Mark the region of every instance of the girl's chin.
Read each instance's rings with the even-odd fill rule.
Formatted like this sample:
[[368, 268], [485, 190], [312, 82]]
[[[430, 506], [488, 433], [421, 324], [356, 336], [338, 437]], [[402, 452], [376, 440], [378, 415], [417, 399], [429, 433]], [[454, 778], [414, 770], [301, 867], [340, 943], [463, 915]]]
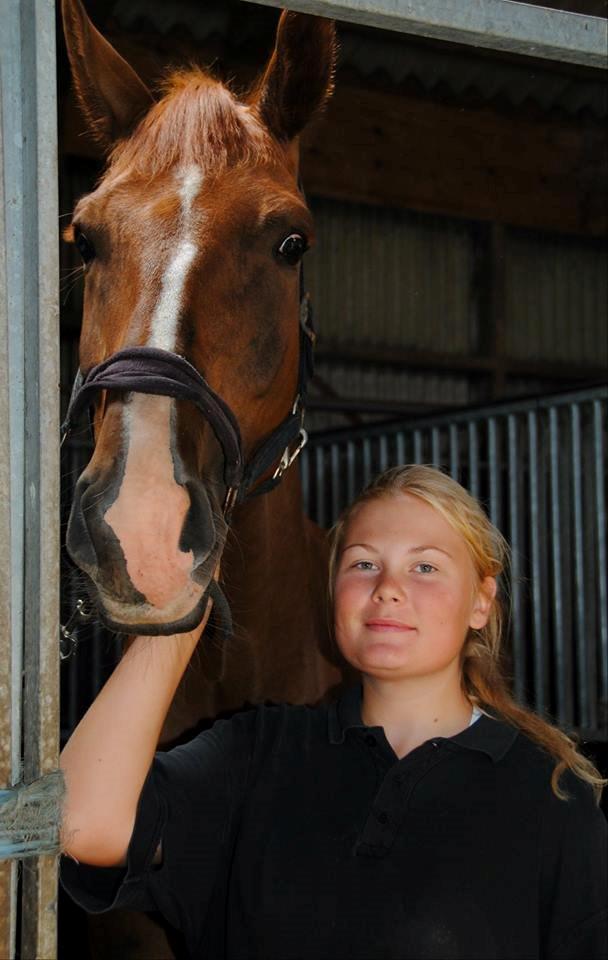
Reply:
[[355, 661], [349, 661], [359, 670], [363, 673], [371, 675], [377, 674], [384, 675], [392, 673], [402, 673], [407, 675], [409, 666], [411, 670], [410, 658], [404, 657], [403, 652], [392, 649], [376, 649], [365, 653]]

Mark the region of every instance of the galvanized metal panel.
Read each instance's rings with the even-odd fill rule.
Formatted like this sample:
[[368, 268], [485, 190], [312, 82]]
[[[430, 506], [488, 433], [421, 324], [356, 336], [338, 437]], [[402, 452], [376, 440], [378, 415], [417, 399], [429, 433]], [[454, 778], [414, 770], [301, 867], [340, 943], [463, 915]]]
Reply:
[[[289, 9], [349, 21], [387, 30], [397, 31], [495, 50], [603, 68], [607, 68], [608, 25], [603, 18], [583, 16], [509, 0], [478, 0], [474, 3], [464, 3], [460, 0], [292, 0]], [[268, 6], [282, 6], [282, 0], [254, 0]]]
[[559, 360], [608, 366], [608, 246], [604, 243], [590, 243], [577, 238], [560, 238], [509, 229], [505, 249], [505, 351], [508, 356], [526, 359]]
[[389, 345], [438, 350], [466, 355], [477, 350], [476, 316], [471, 304], [471, 290], [475, 263], [472, 231], [467, 223], [446, 218], [312, 198], [310, 202], [315, 221], [316, 246], [306, 258], [306, 281], [312, 295], [321, 335], [325, 341]]
[[[12, 785], [19, 776], [15, 743], [17, 728], [14, 718], [19, 716], [19, 699], [15, 681], [14, 661], [20, 662], [20, 656], [14, 657], [12, 639], [12, 587], [11, 570], [13, 557], [11, 534], [11, 447], [9, 386], [10, 378], [10, 364], [8, 348], [0, 351], [0, 489], [5, 493], [0, 499], [0, 627], [0, 662], [2, 666], [0, 677], [0, 788]], [[15, 863], [5, 862], [0, 865], [0, 956], [13, 958], [15, 952], [17, 875]], [[4, 190], [4, 176], [0, 176], [0, 337], [3, 344], [9, 344], [9, 305], [7, 279], [7, 263], [9, 232], [9, 213]], [[4, 171], [5, 102], [8, 80], [4, 70], [0, 74], [0, 170]]]
[[[23, 756], [23, 777], [32, 780], [58, 767], [58, 657], [59, 535], [58, 366], [59, 343], [57, 274], [57, 174], [55, 65], [55, 13], [53, 0], [10, 0], [2, 21], [2, 77], [3, 167], [7, 244], [8, 360], [11, 518], [10, 541], [11, 643], [13, 666], [13, 714], [12, 718], [13, 778], [19, 778], [19, 761]], [[55, 857], [32, 858], [23, 869], [22, 956], [52, 958], [56, 955], [56, 917], [57, 875]], [[20, 715], [22, 673], [25, 680], [23, 709]]]

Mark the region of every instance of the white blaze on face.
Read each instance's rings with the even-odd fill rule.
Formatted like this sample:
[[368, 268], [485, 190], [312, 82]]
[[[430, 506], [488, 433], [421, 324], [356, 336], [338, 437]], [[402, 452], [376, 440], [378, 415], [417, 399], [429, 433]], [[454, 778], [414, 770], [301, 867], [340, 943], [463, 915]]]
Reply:
[[105, 519], [120, 543], [129, 576], [134, 587], [145, 596], [148, 603], [161, 610], [172, 611], [168, 619], [178, 619], [188, 614], [201, 596], [202, 589], [189, 578], [193, 565], [193, 551], [181, 551], [179, 544], [182, 529], [190, 504], [190, 498], [186, 489], [175, 481], [171, 444], [171, 409], [173, 402], [170, 398], [135, 394], [123, 410], [123, 428], [129, 443], [121, 486], [117, 498], [105, 514]]
[[185, 168], [177, 175], [180, 184], [178, 192], [181, 202], [180, 233], [175, 244], [175, 249], [165, 269], [162, 281], [160, 295], [153, 313], [148, 345], [171, 352], [175, 351], [177, 342], [177, 326], [181, 310], [186, 279], [197, 252], [194, 235], [195, 219], [193, 213], [194, 202], [202, 186], [203, 174], [199, 167], [193, 165]]
[[[176, 481], [173, 454], [173, 422], [175, 402], [172, 398], [134, 393], [122, 411], [122, 427], [126, 450], [124, 470], [117, 497], [105, 514], [105, 520], [120, 543], [129, 577], [133, 585], [147, 599], [144, 615], [152, 622], [170, 622], [187, 616], [200, 599], [204, 589], [191, 579], [194, 559], [193, 552], [180, 550], [181, 533], [190, 505], [190, 497], [185, 487]], [[189, 166], [178, 173], [178, 194], [181, 202], [180, 215], [171, 253], [163, 272], [160, 293], [153, 312], [147, 345], [174, 352], [178, 345], [178, 323], [183, 307], [185, 285], [198, 248], [195, 242], [198, 217], [193, 207], [203, 181], [202, 171], [197, 166]]]

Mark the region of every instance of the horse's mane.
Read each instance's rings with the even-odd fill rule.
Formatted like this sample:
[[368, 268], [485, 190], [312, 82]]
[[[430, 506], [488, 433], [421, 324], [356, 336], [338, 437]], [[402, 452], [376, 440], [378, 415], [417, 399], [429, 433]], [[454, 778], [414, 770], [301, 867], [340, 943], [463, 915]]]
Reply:
[[216, 170], [237, 164], [269, 160], [277, 152], [277, 145], [257, 116], [254, 107], [238, 100], [229, 88], [198, 66], [173, 71], [161, 84], [159, 98], [128, 138], [118, 141], [109, 157], [112, 173], [119, 174], [126, 170], [146, 176], [153, 176], [167, 171], [178, 163], [185, 165], [196, 164], [204, 170]]

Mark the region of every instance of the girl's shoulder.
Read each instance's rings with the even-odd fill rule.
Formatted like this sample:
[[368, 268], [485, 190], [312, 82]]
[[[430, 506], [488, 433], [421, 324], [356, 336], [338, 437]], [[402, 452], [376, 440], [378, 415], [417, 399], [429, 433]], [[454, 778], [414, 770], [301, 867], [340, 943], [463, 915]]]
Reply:
[[242, 745], [246, 742], [257, 750], [275, 749], [278, 741], [282, 746], [292, 742], [301, 742], [322, 741], [327, 739], [328, 711], [327, 705], [298, 705], [268, 700], [258, 704], [247, 704], [236, 712], [224, 714], [215, 720], [209, 731], [214, 737]]
[[[603, 818], [598, 806], [593, 786], [569, 767], [562, 767], [556, 780], [554, 775], [559, 762], [558, 758], [552, 754], [537, 742], [525, 731], [519, 729], [511, 749], [504, 758], [504, 774], [515, 784], [517, 789], [525, 790], [527, 796], [534, 799], [546, 810], [550, 810], [559, 818], [577, 816], [582, 818], [599, 815]], [[560, 796], [553, 786], [557, 786]]]

